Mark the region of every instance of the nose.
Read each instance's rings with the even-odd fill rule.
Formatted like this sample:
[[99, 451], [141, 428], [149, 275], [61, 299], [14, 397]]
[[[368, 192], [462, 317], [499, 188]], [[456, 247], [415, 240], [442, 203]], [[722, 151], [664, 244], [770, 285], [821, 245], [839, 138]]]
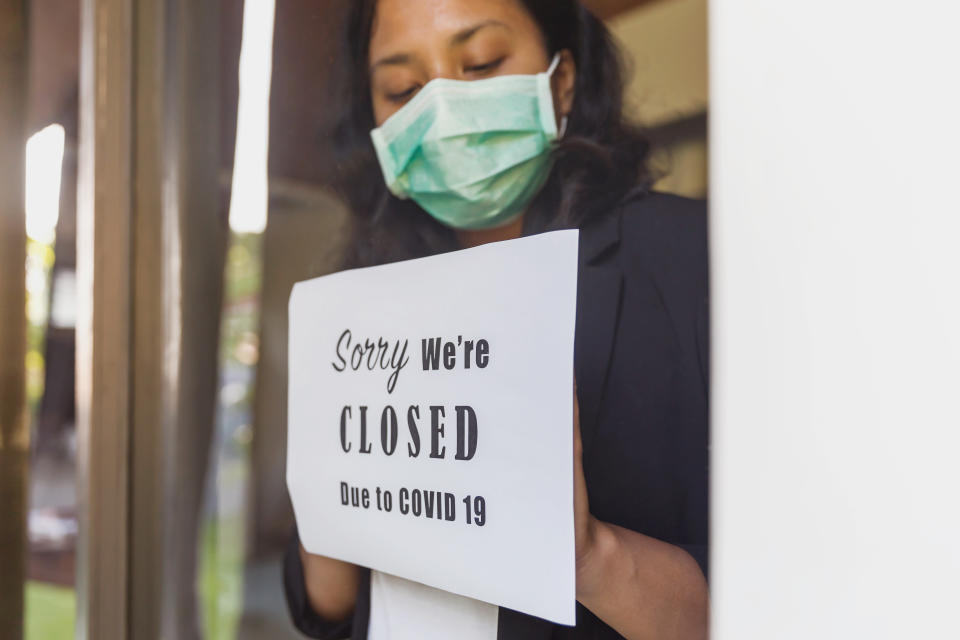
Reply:
[[458, 80], [464, 79], [465, 75], [463, 69], [463, 65], [458, 61], [446, 55], [437, 55], [432, 59], [428, 68], [430, 73], [428, 80], [432, 80], [440, 78]]

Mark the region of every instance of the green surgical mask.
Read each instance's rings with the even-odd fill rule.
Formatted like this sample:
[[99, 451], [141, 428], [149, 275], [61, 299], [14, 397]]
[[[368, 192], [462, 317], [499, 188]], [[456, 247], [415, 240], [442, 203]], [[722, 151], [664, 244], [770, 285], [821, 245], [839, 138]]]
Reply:
[[442, 224], [459, 229], [485, 229], [505, 225], [521, 214], [546, 181], [552, 166], [550, 145], [558, 137], [550, 78], [559, 61], [559, 53], [546, 72], [534, 75], [508, 75], [473, 81], [435, 79], [424, 86], [412, 100], [370, 134], [388, 187], [400, 199], [411, 198]]

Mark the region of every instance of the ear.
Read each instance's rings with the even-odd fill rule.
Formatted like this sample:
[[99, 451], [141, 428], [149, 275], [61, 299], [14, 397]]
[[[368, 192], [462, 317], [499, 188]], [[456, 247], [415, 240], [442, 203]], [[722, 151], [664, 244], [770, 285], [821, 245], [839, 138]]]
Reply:
[[554, 99], [554, 109], [559, 123], [562, 118], [570, 114], [574, 101], [577, 70], [575, 61], [570, 50], [564, 49], [559, 52], [560, 60], [553, 74], [551, 81]]

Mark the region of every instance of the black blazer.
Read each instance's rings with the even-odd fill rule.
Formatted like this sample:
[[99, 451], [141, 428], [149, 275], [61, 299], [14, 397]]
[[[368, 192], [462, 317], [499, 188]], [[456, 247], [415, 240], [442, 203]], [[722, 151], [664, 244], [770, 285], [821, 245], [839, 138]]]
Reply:
[[[581, 229], [575, 345], [575, 369], [580, 407], [584, 473], [594, 517], [668, 542], [688, 550], [707, 574], [708, 516], [708, 276], [705, 204], [699, 201], [656, 193], [629, 199], [615, 211]], [[369, 572], [365, 570], [353, 619], [335, 625], [321, 619], [311, 610], [306, 595], [295, 530], [284, 562], [284, 582], [290, 612], [297, 627], [311, 638], [366, 638], [369, 613]], [[622, 637], [578, 603], [577, 626], [569, 629], [501, 607], [498, 634], [499, 640], [542, 639], [610, 639]]]

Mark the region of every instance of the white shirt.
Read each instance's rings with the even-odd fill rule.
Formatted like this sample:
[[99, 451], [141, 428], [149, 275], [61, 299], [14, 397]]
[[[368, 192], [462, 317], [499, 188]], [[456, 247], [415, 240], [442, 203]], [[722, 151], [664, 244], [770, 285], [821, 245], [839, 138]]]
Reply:
[[371, 571], [370, 614], [368, 640], [447, 640], [454, 638], [461, 640], [496, 640], [498, 624], [499, 607], [376, 571]]

